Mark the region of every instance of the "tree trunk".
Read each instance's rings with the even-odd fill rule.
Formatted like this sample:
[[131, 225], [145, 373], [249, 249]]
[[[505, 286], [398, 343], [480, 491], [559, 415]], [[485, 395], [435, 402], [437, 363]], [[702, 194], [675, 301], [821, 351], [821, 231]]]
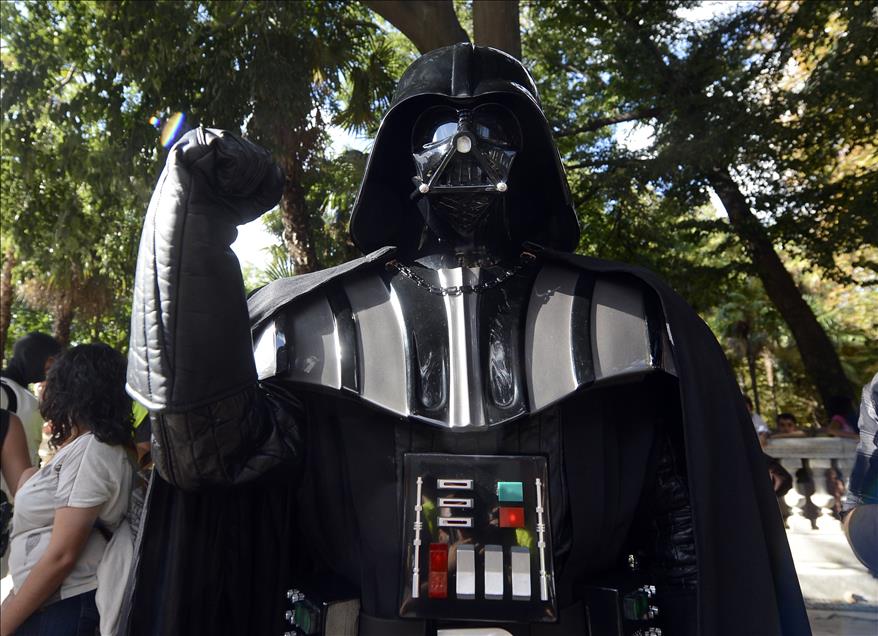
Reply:
[[319, 264], [312, 240], [304, 190], [298, 182], [288, 176], [285, 182], [283, 197], [281, 201], [281, 210], [283, 226], [283, 239], [294, 264], [296, 274], [310, 273], [319, 269]]
[[521, 38], [519, 20], [519, 0], [473, 0], [473, 38], [476, 45], [489, 46], [502, 50], [519, 59], [521, 58]]
[[422, 54], [437, 48], [461, 42], [470, 42], [469, 37], [460, 24], [454, 9], [452, 0], [420, 0], [416, 1], [400, 0], [363, 0], [364, 4], [387, 20], [407, 37]]
[[830, 402], [837, 396], [853, 398], [853, 388], [844, 371], [837, 353], [830, 339], [796, 285], [794, 280], [781, 261], [761, 224], [751, 210], [743, 194], [727, 169], [719, 169], [708, 175], [708, 180], [725, 207], [732, 229], [743, 242], [767, 294], [787, 324], [795, 340], [807, 374], [819, 392], [823, 405], [828, 410]]
[[75, 263], [71, 267], [69, 281], [54, 288], [53, 311], [53, 335], [64, 349], [69, 346], [72, 327], [77, 305], [76, 300], [77, 292], [81, 284], [79, 265]]
[[745, 339], [746, 354], [751, 385], [752, 389], [754, 406], [755, 412], [761, 414], [761, 402], [757, 382], [756, 358], [752, 343], [748, 333]]
[[53, 330], [53, 334], [63, 348], [69, 347], [73, 320], [75, 316], [75, 308], [68, 298], [66, 298], [56, 305], [54, 313]]
[[0, 357], [5, 363], [5, 353], [9, 327], [11, 323], [11, 312], [13, 291], [12, 286], [12, 270], [15, 264], [15, 256], [11, 244], [7, 249], [3, 257], [2, 272], [0, 275]]
[[768, 350], [764, 350], [762, 355], [768, 384], [771, 392], [773, 407], [773, 412], [777, 415], [779, 412], [777, 398], [776, 384], [774, 378], [774, 361], [772, 356]]

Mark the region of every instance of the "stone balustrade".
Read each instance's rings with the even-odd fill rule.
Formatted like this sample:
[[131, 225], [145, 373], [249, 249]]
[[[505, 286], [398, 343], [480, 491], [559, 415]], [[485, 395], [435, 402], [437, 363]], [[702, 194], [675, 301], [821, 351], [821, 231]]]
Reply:
[[819, 519], [827, 517], [838, 518], [848, 479], [856, 457], [857, 440], [837, 437], [790, 437], [769, 439], [764, 449], [766, 454], [778, 460], [781, 464], [794, 477], [794, 488], [785, 496], [778, 499], [786, 525], [791, 515], [803, 517], [809, 521], [812, 529], [817, 530]]

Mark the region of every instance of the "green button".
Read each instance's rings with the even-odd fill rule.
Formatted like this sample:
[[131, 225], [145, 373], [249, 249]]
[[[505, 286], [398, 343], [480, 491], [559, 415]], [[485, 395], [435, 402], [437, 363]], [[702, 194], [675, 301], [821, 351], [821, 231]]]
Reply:
[[497, 496], [499, 501], [504, 502], [523, 502], [523, 487], [522, 482], [497, 482]]
[[648, 598], [645, 593], [638, 591], [626, 595], [623, 599], [623, 614], [626, 619], [631, 620], [643, 620], [647, 618], [648, 614]]
[[312, 634], [312, 616], [310, 611], [302, 605], [297, 605], [295, 609], [295, 622], [297, 627], [305, 634]]

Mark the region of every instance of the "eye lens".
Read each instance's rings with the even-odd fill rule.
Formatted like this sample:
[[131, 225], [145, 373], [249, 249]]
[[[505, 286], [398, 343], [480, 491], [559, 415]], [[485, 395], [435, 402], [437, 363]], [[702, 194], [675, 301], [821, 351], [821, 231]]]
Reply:
[[521, 143], [521, 132], [517, 120], [508, 109], [498, 104], [488, 104], [475, 108], [473, 115], [473, 123], [475, 132], [479, 138], [505, 145], [520, 147]]
[[475, 126], [475, 131], [477, 136], [483, 139], [496, 139], [505, 140], [505, 136], [500, 128], [493, 130], [487, 125], [477, 123]]
[[457, 122], [447, 122], [438, 126], [433, 133], [431, 141], [435, 142], [444, 140], [454, 135], [457, 130]]
[[444, 106], [432, 108], [424, 112], [417, 120], [414, 127], [412, 137], [412, 149], [419, 152], [426, 146], [452, 137], [457, 129], [457, 114], [455, 110]]

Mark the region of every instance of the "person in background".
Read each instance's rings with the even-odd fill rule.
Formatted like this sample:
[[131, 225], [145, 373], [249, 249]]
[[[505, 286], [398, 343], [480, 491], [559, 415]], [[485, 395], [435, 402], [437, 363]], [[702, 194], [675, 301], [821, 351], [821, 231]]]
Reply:
[[152, 470], [151, 447], [151, 426], [148, 411], [139, 403], [133, 402], [134, 443], [138, 466], [130, 498], [126, 519], [119, 524], [106, 548], [97, 571], [98, 584], [96, 596], [96, 603], [100, 617], [100, 635], [105, 636], [114, 636], [118, 634], [126, 592], [126, 584], [133, 567], [135, 556], [135, 546], [140, 529], [140, 523]]
[[40, 416], [38, 399], [27, 387], [32, 384], [44, 381], [49, 367], [62, 348], [59, 342], [47, 333], [33, 332], [20, 339], [14, 344], [12, 358], [0, 374], [0, 407], [17, 415], [24, 428], [32, 464], [37, 467], [40, 462], [38, 451], [42, 440], [43, 421]]
[[852, 549], [856, 556], [874, 575], [878, 577], [878, 373], [876, 373], [868, 384], [863, 387], [858, 424], [859, 436], [856, 459], [851, 474], [843, 505], [842, 513], [845, 532]]
[[[29, 466], [39, 466], [41, 462], [39, 452], [43, 437], [44, 422], [39, 412], [39, 404], [37, 396], [29, 390], [29, 385], [45, 381], [47, 370], [61, 350], [61, 346], [57, 340], [48, 334], [37, 332], [31, 332], [14, 343], [12, 356], [8, 364], [0, 373], [0, 407], [16, 417], [22, 428], [22, 432], [29, 458]], [[13, 482], [8, 481], [5, 470], [0, 473], [0, 490], [8, 501], [10, 512], [17, 487], [19, 477]], [[8, 572], [8, 556], [4, 550], [0, 563], [0, 577], [5, 577]]]
[[[767, 425], [761, 416], [753, 412], [753, 407], [750, 398], [745, 395], [745, 402], [761, 445], [764, 450], [770, 438], [794, 437], [804, 435], [800, 430], [798, 434], [793, 432], [797, 428], [795, 416], [789, 413], [783, 413], [777, 416], [778, 433], [770, 433]], [[784, 525], [788, 528], [786, 520], [789, 515], [789, 510], [783, 498], [793, 485], [793, 477], [783, 466], [779, 460], [766, 453], [764, 454], [771, 483], [784, 519]]]
[[[780, 461], [766, 453], [765, 456], [773, 490], [778, 499], [779, 505], [783, 514], [785, 527], [788, 514], [788, 508], [783, 500], [784, 495], [793, 487], [793, 477], [782, 465]], [[771, 438], [797, 437], [804, 436], [804, 432], [798, 430], [795, 416], [790, 413], [782, 413], [776, 417], [778, 432], [770, 434]], [[765, 447], [769, 436], [768, 428], [764, 421], [759, 415], [752, 412], [752, 404], [747, 396], [744, 396], [761, 444]]]
[[21, 478], [32, 466], [25, 435], [21, 420], [15, 415], [4, 409], [0, 409], [0, 472], [9, 487], [10, 493], [14, 496], [17, 491]]
[[[18, 417], [6, 410], [0, 410], [0, 473], [9, 487], [10, 494], [13, 498], [22, 477], [31, 467], [31, 462], [22, 425]], [[0, 555], [2, 559], [0, 566], [0, 579], [7, 575], [7, 567], [6, 552], [7, 552], [12, 514], [12, 503], [5, 491], [0, 491]]]
[[752, 401], [749, 396], [745, 395], [744, 396], [745, 403], [761, 446], [764, 447], [767, 441], [769, 434], [769, 429], [764, 419], [759, 414], [754, 411]]
[[[834, 396], [829, 401], [829, 412], [830, 420], [828, 426], [820, 431], [825, 434], [831, 436], [852, 439], [860, 439], [856, 423], [856, 414], [851, 399], [843, 396]], [[831, 495], [832, 499], [827, 505], [834, 517], [841, 520], [843, 516], [843, 500], [845, 496], [845, 477], [837, 467], [831, 467], [826, 470], [825, 477], [825, 485], [827, 493]]]
[[837, 396], [830, 399], [829, 406], [829, 416], [830, 418], [829, 425], [821, 431], [830, 436], [859, 439], [859, 436], [856, 423], [856, 416], [850, 399], [842, 396]]
[[796, 417], [791, 413], [785, 412], [777, 415], [776, 420], [777, 431], [771, 434], [771, 438], [805, 437], [806, 433], [799, 428]]
[[107, 543], [105, 535], [114, 531], [127, 513], [134, 475], [131, 402], [125, 391], [125, 359], [104, 343], [77, 346], [61, 355], [50, 368], [41, 398], [40, 412], [51, 424], [52, 436], [49, 444], [59, 449], [52, 459], [24, 482], [16, 493], [10, 551], [13, 592], [4, 600], [0, 617], [0, 636], [93, 636], [99, 620], [95, 600], [97, 570]]

